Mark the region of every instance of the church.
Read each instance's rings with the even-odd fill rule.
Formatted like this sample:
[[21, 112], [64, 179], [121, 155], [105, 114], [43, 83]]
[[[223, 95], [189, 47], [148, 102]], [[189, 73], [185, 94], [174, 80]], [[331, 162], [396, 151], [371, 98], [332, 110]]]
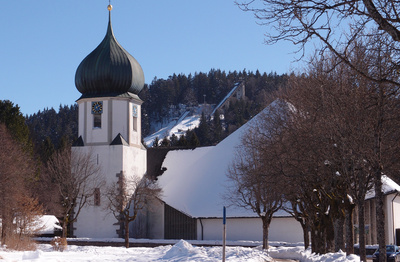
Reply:
[[[77, 101], [79, 114], [78, 127], [78, 139], [72, 149], [72, 154], [89, 153], [95, 158], [105, 177], [105, 187], [117, 183], [123, 178], [142, 177], [147, 173], [147, 168], [154, 155], [148, 153], [141, 141], [141, 106], [143, 101], [137, 96], [144, 86], [144, 75], [140, 64], [117, 41], [112, 29], [111, 16], [112, 6], [108, 5], [109, 19], [105, 37], [97, 47], [83, 59], [76, 71], [75, 80], [76, 87], [81, 94]], [[225, 170], [231, 159], [214, 157], [209, 161], [205, 158], [201, 161], [199, 157], [204, 155], [213, 156], [231, 156], [244, 128], [214, 147], [199, 148], [194, 150], [180, 150], [171, 152], [161, 161], [167, 171], [159, 178], [159, 183], [164, 192], [162, 198], [145, 211], [132, 223], [130, 235], [135, 238], [178, 239], [222, 239], [222, 212], [223, 204], [219, 193], [223, 193], [223, 181], [225, 177]], [[96, 188], [93, 203], [82, 209], [73, 227], [73, 233], [75, 237], [109, 238], [121, 237], [123, 226], [107, 209], [104, 188]], [[261, 221], [254, 213], [244, 210], [232, 211], [228, 208], [228, 226], [232, 225], [227, 239], [261, 240]], [[299, 232], [293, 240], [302, 241], [300, 224], [294, 223], [290, 233]], [[192, 176], [184, 176], [198, 164], [208, 167], [208, 170], [197, 169]], [[284, 213], [280, 217], [285, 220], [294, 220]], [[251, 229], [244, 227], [244, 223], [250, 225]], [[285, 241], [291, 239], [280, 238]]]
[[[111, 22], [112, 5], [108, 5], [109, 17], [106, 35], [99, 45], [81, 62], [76, 71], [75, 80], [76, 87], [81, 94], [77, 101], [79, 113], [78, 126], [78, 139], [72, 149], [72, 154], [90, 153], [100, 166], [105, 178], [105, 186], [116, 184], [123, 179], [142, 177], [154, 171], [155, 162], [161, 163], [155, 168], [163, 171], [158, 182], [163, 191], [161, 198], [154, 202], [135, 220], [130, 229], [130, 236], [134, 238], [212, 240], [222, 240], [223, 207], [227, 204], [224, 195], [228, 182], [226, 176], [227, 167], [233, 162], [236, 146], [240, 144], [240, 139], [257, 116], [215, 146], [165, 152], [158, 156], [159, 160], [153, 161], [157, 154], [152, 154], [143, 146], [141, 138], [141, 106], [143, 102], [138, 95], [144, 86], [144, 75], [140, 64], [117, 41], [114, 35]], [[122, 236], [123, 225], [107, 209], [104, 188], [94, 188], [94, 199], [80, 213], [77, 220], [73, 225], [73, 235], [77, 237], [104, 238], [116, 238]], [[227, 207], [227, 240], [262, 240], [262, 221], [252, 211]], [[286, 212], [280, 211], [275, 214], [270, 227], [269, 240], [285, 242], [303, 242], [303, 234], [300, 224]], [[393, 214], [387, 217], [388, 243], [400, 242], [400, 219], [397, 215], [400, 209], [400, 185], [391, 185], [386, 190], [386, 214]], [[369, 225], [372, 233], [374, 226], [372, 221]], [[268, 108], [259, 114], [268, 114]], [[374, 206], [372, 197], [370, 206]], [[370, 242], [375, 242], [372, 235]]]
[[[141, 141], [141, 105], [143, 101], [137, 96], [144, 86], [144, 76], [142, 68], [135, 58], [126, 51], [117, 41], [114, 35], [111, 23], [111, 14], [112, 6], [108, 5], [109, 19], [106, 35], [100, 44], [81, 62], [76, 71], [75, 80], [76, 87], [82, 95], [77, 101], [78, 107], [78, 140], [72, 149], [72, 153], [89, 153], [96, 158], [97, 163], [101, 165], [101, 170], [105, 177], [106, 186], [117, 182], [124, 177], [142, 177], [146, 172], [146, 150]], [[78, 220], [74, 225], [74, 235], [79, 236], [102, 237], [117, 237], [121, 226], [112, 214], [105, 209], [104, 189], [98, 188], [95, 192], [95, 203], [83, 209], [79, 215]]]

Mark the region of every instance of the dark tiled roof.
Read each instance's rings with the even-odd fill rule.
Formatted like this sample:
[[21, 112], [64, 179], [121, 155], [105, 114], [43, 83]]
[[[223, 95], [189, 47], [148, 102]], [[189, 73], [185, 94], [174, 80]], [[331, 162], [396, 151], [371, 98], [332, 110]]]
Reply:
[[79, 136], [79, 138], [73, 142], [73, 146], [76, 147], [83, 147], [84, 145], [83, 139], [82, 136]]
[[102, 42], [81, 62], [76, 71], [75, 80], [76, 87], [83, 97], [91, 97], [104, 96], [104, 94], [111, 94], [116, 95], [123, 94], [128, 92], [138, 94], [142, 89], [144, 85], [144, 76], [143, 71], [140, 65], [133, 56], [128, 53], [117, 41], [113, 33], [111, 22], [111, 14], [110, 12], [107, 32]]
[[139, 102], [142, 102], [138, 95], [128, 92], [124, 92], [126, 93], [110, 93], [92, 94], [82, 94], [82, 95], [78, 100], [86, 98], [101, 97], [116, 97], [131, 98], [135, 99]]
[[128, 144], [125, 139], [124, 139], [120, 133], [114, 138], [114, 139], [111, 143], [110, 145], [125, 145], [127, 146]]

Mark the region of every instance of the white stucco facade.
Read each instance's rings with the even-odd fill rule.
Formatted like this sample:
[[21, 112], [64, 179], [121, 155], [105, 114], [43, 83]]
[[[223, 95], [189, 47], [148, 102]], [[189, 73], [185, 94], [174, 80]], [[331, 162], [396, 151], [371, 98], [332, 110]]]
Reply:
[[[100, 171], [104, 179], [104, 184], [100, 189], [100, 205], [95, 206], [91, 200], [91, 204], [82, 209], [77, 220], [74, 224], [74, 235], [78, 237], [92, 237], [97, 238], [108, 237], [118, 237], [117, 231], [120, 227], [117, 220], [110, 211], [106, 207], [108, 201], [105, 195], [106, 189], [118, 181], [120, 174], [122, 174], [128, 179], [134, 177], [142, 177], [146, 172], [146, 150], [142, 145], [140, 140], [141, 134], [140, 116], [141, 102], [139, 99], [109, 97], [111, 98], [99, 98], [83, 99], [78, 101], [79, 111], [79, 135], [82, 139], [84, 145], [73, 147], [72, 153], [90, 153], [95, 163], [101, 167]], [[101, 127], [94, 127], [94, 115], [92, 112], [92, 102], [101, 102], [103, 107], [100, 114], [101, 118]], [[119, 141], [115, 142], [114, 139], [119, 137]]]
[[[130, 146], [142, 147], [141, 142], [141, 123], [140, 118], [142, 101], [138, 98], [103, 97], [105, 98], [94, 98], [80, 99], [78, 102], [79, 113], [78, 132], [78, 136], [81, 136], [85, 145], [97, 145], [101, 144], [105, 145], [109, 145], [118, 134], [122, 136]], [[94, 114], [92, 112], [92, 102], [102, 102], [101, 124], [101, 128], [94, 127]]]
[[387, 214], [386, 217], [385, 216], [388, 231], [386, 235], [387, 237], [386, 243], [389, 244], [396, 244], [396, 245], [400, 244], [400, 243], [397, 243], [396, 238], [396, 229], [400, 230], [400, 196], [398, 192], [387, 195], [385, 198], [385, 210], [386, 210], [385, 214]]
[[[252, 218], [227, 218], [226, 223], [226, 238], [233, 241], [238, 240], [262, 241], [262, 223], [261, 218], [254, 217]], [[269, 241], [277, 241], [293, 243], [299, 242], [303, 242], [303, 233], [300, 224], [292, 217], [274, 217], [271, 222], [269, 229]], [[197, 221], [197, 239], [202, 240], [221, 240], [223, 235], [223, 223], [222, 218], [204, 219], [199, 218]]]

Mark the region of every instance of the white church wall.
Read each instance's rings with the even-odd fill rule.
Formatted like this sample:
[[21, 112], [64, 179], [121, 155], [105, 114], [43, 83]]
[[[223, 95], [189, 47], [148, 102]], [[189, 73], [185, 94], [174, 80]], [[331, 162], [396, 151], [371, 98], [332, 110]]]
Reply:
[[124, 164], [124, 169], [126, 173], [127, 171], [127, 175], [143, 177], [146, 171], [146, 163], [147, 159], [146, 150], [142, 148], [124, 146], [123, 148], [124, 152], [122, 160], [123, 160]]
[[[83, 136], [85, 147], [75, 147], [74, 151], [90, 152], [97, 163], [102, 166], [102, 170], [106, 183], [104, 187], [100, 189], [101, 199], [101, 206], [88, 206], [83, 209], [79, 215], [78, 220], [74, 225], [76, 229], [74, 234], [79, 237], [117, 237], [117, 230], [119, 227], [115, 218], [105, 207], [107, 200], [104, 194], [109, 186], [118, 181], [117, 174], [123, 173], [127, 178], [137, 177], [141, 178], [146, 172], [146, 150], [140, 146], [140, 143], [130, 146], [116, 145], [109, 145], [114, 138], [120, 133], [125, 140], [128, 140], [128, 133], [133, 133], [132, 130], [127, 130], [131, 127], [132, 109], [131, 101], [126, 99], [102, 98], [98, 98], [79, 101], [79, 135]], [[91, 107], [92, 101], [103, 101], [103, 110], [101, 122], [101, 128], [93, 128], [93, 116], [91, 113]]]
[[[138, 104], [133, 102], [129, 104], [129, 115], [130, 113], [129, 122], [129, 130], [131, 130], [129, 139], [128, 143], [131, 145], [140, 145], [141, 143], [141, 123], [140, 119], [141, 113], [141, 106]], [[138, 117], [134, 117], [133, 114], [134, 109], [133, 111], [134, 106], [136, 109], [136, 113]]]
[[[146, 172], [146, 165], [147, 157], [146, 150], [142, 148], [140, 148], [133, 146], [129, 147], [127, 146], [123, 146], [123, 153], [120, 160], [123, 164], [123, 168], [122, 169], [127, 179], [127, 181], [133, 181], [142, 178]], [[132, 194], [134, 189], [135, 188], [132, 188]]]
[[85, 128], [86, 130], [85, 123], [85, 119], [86, 111], [85, 103], [78, 103], [78, 137], [81, 136], [82, 136], [83, 140], [86, 141], [86, 137]]
[[101, 195], [101, 206], [88, 206], [83, 209], [79, 215], [78, 220], [75, 224], [76, 229], [75, 234], [78, 237], [118, 237], [116, 231], [119, 227], [114, 225], [117, 221], [111, 212], [105, 209], [105, 206], [108, 201], [104, 194], [109, 186], [118, 181], [117, 173], [118, 175], [122, 170], [127, 177], [131, 177], [135, 176], [142, 177], [146, 171], [146, 150], [135, 147], [131, 147], [118, 145], [116, 146], [74, 147], [74, 152], [80, 151], [92, 153], [93, 157], [102, 167], [101, 173], [102, 171], [106, 183], [104, 187], [100, 189]]
[[100, 189], [100, 206], [93, 206], [93, 199], [90, 199], [91, 205], [84, 207], [78, 217], [78, 221], [74, 223], [75, 230], [74, 235], [78, 237], [117, 237], [116, 231], [118, 227], [114, 225], [117, 221], [113, 215], [105, 208], [107, 200], [104, 194], [106, 191], [107, 186], [117, 181], [116, 173], [120, 172], [121, 166], [119, 165], [120, 161], [115, 161], [119, 158], [121, 158], [122, 152], [121, 148], [105, 146], [98, 146], [94, 147], [74, 147], [72, 152], [75, 153], [80, 153], [79, 152], [92, 154], [94, 162], [102, 166], [100, 171], [105, 182], [104, 187]]
[[153, 239], [164, 239], [164, 203], [158, 200], [157, 200], [151, 202], [151, 204], [147, 205], [150, 207], [149, 208], [146, 213], [147, 213], [148, 233], [148, 238]]
[[111, 100], [111, 114], [112, 124], [111, 139], [113, 139], [120, 133], [127, 142], [128, 140], [128, 135], [129, 121], [128, 114], [129, 108], [129, 104], [126, 100], [122, 100], [115, 99]]
[[400, 229], [400, 196], [397, 194], [390, 194], [386, 196], [385, 197], [385, 204], [384, 204], [386, 211], [385, 213], [388, 214], [385, 216], [386, 222], [387, 234], [387, 239], [386, 243], [389, 244], [396, 244], [396, 229]]
[[[227, 232], [227, 240], [243, 240], [262, 241], [262, 222], [260, 218], [254, 218], [227, 218], [226, 222]], [[303, 241], [303, 233], [300, 225], [294, 218], [288, 217], [277, 217], [273, 218], [269, 229], [269, 241], [279, 241], [293, 243]], [[210, 240], [222, 240], [223, 228], [222, 219], [216, 218], [214, 219], [200, 219], [197, 220], [197, 239]]]
[[394, 193], [391, 198], [393, 202], [393, 212], [392, 212], [394, 224], [393, 229], [394, 234], [393, 239], [394, 239], [393, 243], [399, 245], [400, 243], [396, 243], [396, 229], [400, 229], [400, 196], [397, 194], [396, 193], [393, 197]]
[[269, 241], [278, 241], [287, 242], [291, 243], [304, 242], [303, 233], [302, 227], [299, 222], [292, 217], [273, 217], [270, 225], [269, 236]]
[[[87, 119], [87, 143], [103, 143], [108, 142], [108, 123], [109, 121], [107, 111], [108, 113], [109, 107], [109, 101], [107, 100], [101, 100], [99, 99], [95, 101], [103, 101], [103, 112], [101, 115], [101, 128], [95, 128], [94, 125], [94, 115], [90, 113], [90, 114], [85, 115], [90, 119]], [[86, 107], [87, 112], [91, 112], [91, 101], [87, 101], [86, 104], [87, 109]]]
[[[263, 230], [262, 229], [261, 220], [258, 218], [227, 218], [226, 222], [227, 234], [227, 240], [261, 240], [263, 235], [259, 232]], [[200, 241], [203, 236], [203, 240], [221, 240], [223, 236], [223, 222], [221, 218], [216, 218], [214, 219], [201, 219], [197, 219], [197, 237]]]
[[[79, 101], [79, 127], [78, 131], [79, 131], [78, 135], [83, 137], [85, 144], [104, 143], [108, 143], [108, 133], [109, 135], [108, 127], [109, 117], [107, 113], [109, 108], [109, 100], [104, 100], [98, 99], [96, 100], [85, 100]], [[94, 128], [94, 116], [91, 112], [92, 101], [103, 101], [103, 112], [101, 115], [101, 128]]]

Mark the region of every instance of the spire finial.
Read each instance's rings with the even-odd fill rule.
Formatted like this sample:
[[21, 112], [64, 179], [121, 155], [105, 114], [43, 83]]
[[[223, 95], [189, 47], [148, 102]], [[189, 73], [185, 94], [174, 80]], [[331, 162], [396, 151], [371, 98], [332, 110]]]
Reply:
[[110, 12], [111, 11], [113, 7], [112, 8], [111, 1], [112, 0], [109, 0], [109, 4], [107, 8]]

